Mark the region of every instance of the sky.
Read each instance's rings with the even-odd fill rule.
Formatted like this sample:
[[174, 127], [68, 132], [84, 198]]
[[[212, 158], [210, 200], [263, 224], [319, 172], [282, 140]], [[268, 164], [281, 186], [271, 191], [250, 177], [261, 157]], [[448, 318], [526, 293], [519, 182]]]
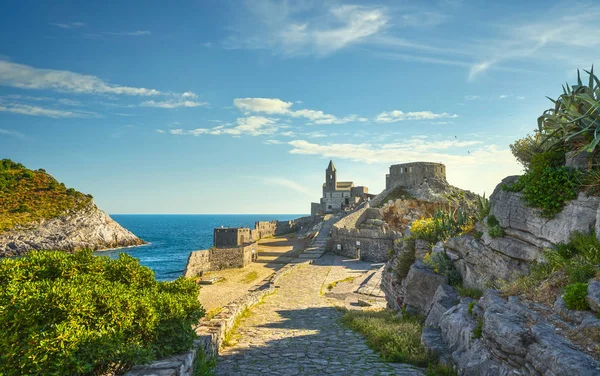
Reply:
[[385, 175], [392, 164], [420, 161], [439, 162], [446, 164], [449, 183], [488, 196], [503, 177], [523, 172], [509, 150], [509, 144], [537, 128], [537, 117], [552, 105], [546, 96], [557, 98], [564, 82], [575, 83], [577, 69], [588, 69], [600, 60], [600, 2], [447, 0], [431, 1], [185, 1], [101, 1], [4, 1], [0, 2], [0, 158], [10, 158], [34, 169], [43, 168], [68, 186], [93, 195], [97, 204], [108, 213], [309, 213], [311, 200], [318, 203], [328, 161], [333, 159], [340, 180], [351, 180], [376, 194], [385, 188]]

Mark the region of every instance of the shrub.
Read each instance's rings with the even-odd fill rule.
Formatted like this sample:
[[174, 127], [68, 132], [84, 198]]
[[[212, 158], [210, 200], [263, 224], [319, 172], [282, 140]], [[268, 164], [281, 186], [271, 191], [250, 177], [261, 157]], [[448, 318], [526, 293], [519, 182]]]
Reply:
[[478, 339], [482, 337], [482, 333], [483, 321], [481, 318], [479, 321], [478, 319], [477, 325], [473, 330], [473, 337], [474, 339]]
[[462, 286], [458, 286], [456, 287], [458, 294], [462, 297], [469, 297], [478, 300], [483, 296], [483, 291], [473, 288], [466, 288]]
[[522, 192], [524, 200], [528, 206], [541, 208], [541, 217], [552, 218], [563, 209], [565, 201], [575, 199], [580, 189], [580, 183], [582, 172], [578, 170], [572, 170], [566, 167], [557, 167], [560, 153], [543, 153], [535, 156], [531, 163], [529, 170], [510, 186], [506, 185], [501, 186], [504, 190], [514, 192]]
[[497, 225], [488, 229], [488, 234], [493, 238], [503, 237], [505, 234], [503, 228], [498, 225]]
[[462, 283], [462, 279], [460, 275], [454, 266], [449, 256], [444, 252], [432, 253], [434, 254], [427, 253], [423, 260], [424, 264], [426, 265], [436, 272], [444, 276], [448, 279], [448, 283], [453, 286], [457, 286]]
[[498, 220], [494, 215], [491, 215], [487, 217], [487, 225], [490, 227], [498, 226], [499, 225], [499, 221]]
[[587, 293], [588, 283], [574, 283], [566, 286], [565, 291], [563, 298], [567, 307], [567, 308], [575, 310], [584, 310], [589, 308], [588, 304], [585, 299]]
[[350, 328], [359, 332], [365, 337], [369, 346], [380, 352], [382, 357], [385, 361], [407, 363], [424, 368], [431, 360], [420, 339], [422, 330], [421, 318], [415, 315], [404, 315], [398, 318], [393, 310], [383, 310], [381, 311], [347, 311], [342, 318], [342, 322]]
[[418, 239], [425, 240], [433, 244], [442, 241], [469, 230], [473, 220], [467, 212], [461, 209], [453, 210], [449, 209], [445, 210], [437, 210], [432, 218], [426, 218], [414, 221], [411, 226], [411, 235]]
[[44, 374], [85, 375], [123, 372], [135, 364], [149, 362], [156, 358], [188, 350], [196, 336], [192, 328], [204, 312], [198, 301], [198, 286], [182, 277], [172, 282], [157, 282], [150, 268], [140, 266], [138, 260], [122, 253], [117, 260], [93, 256], [91, 251], [82, 251], [72, 254], [55, 251], [36, 251], [23, 258], [1, 260], [0, 265], [0, 322], [0, 375]]
[[489, 199], [485, 197], [485, 192], [483, 196], [478, 196], [477, 203], [477, 220], [479, 221], [483, 220], [487, 215], [488, 217], [491, 208]]
[[472, 314], [473, 309], [476, 304], [476, 302], [474, 301], [470, 302], [469, 301], [468, 307], [468, 311], [469, 315], [473, 315]]
[[459, 373], [451, 367], [438, 363], [434, 363], [436, 364], [430, 364], [426, 370], [426, 372], [425, 376], [459, 376]]
[[515, 157], [519, 163], [520, 163], [526, 168], [528, 168], [534, 155], [541, 153], [546, 151], [550, 145], [548, 144], [542, 144], [542, 140], [541, 133], [537, 132], [533, 135], [528, 135], [521, 139], [517, 140], [509, 146], [512, 153]]
[[407, 276], [411, 266], [415, 261], [415, 246], [414, 239], [406, 239], [402, 248], [395, 266], [395, 270], [396, 278], [400, 281], [404, 279]]

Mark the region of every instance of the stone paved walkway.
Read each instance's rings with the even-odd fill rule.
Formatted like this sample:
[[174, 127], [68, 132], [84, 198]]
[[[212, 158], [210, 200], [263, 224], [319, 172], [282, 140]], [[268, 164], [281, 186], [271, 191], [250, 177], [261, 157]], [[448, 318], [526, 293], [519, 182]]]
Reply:
[[367, 347], [363, 338], [359, 334], [344, 327], [339, 321], [342, 314], [329, 299], [323, 296], [320, 292], [336, 257], [326, 254], [317, 264], [302, 266], [283, 278], [276, 294], [266, 297], [264, 303], [252, 309], [250, 316], [242, 320], [230, 347], [223, 348], [215, 370], [215, 375], [365, 375], [423, 375], [421, 371], [407, 365], [386, 363], [382, 362], [377, 354]]

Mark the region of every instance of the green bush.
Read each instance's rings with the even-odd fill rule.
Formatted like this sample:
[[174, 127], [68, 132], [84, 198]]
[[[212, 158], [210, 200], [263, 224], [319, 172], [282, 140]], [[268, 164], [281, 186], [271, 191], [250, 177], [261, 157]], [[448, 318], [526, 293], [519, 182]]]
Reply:
[[548, 267], [555, 271], [564, 269], [572, 283], [583, 283], [595, 275], [600, 263], [600, 242], [598, 241], [594, 232], [584, 233], [576, 231], [570, 235], [568, 243], [559, 243], [554, 250], [547, 250], [545, 255], [548, 262]]
[[569, 285], [565, 287], [565, 292], [563, 298], [567, 307], [567, 308], [575, 310], [585, 310], [589, 308], [588, 304], [585, 299], [587, 293], [588, 283], [575, 283]]
[[478, 339], [482, 337], [482, 334], [483, 320], [479, 320], [477, 323], [477, 325], [473, 330], [473, 338]]
[[459, 296], [464, 297], [469, 297], [478, 300], [483, 296], [483, 291], [473, 288], [468, 288], [461, 286], [457, 286], [456, 288], [459, 295]]
[[413, 222], [410, 229], [411, 235], [418, 239], [425, 240], [432, 244], [445, 240], [451, 237], [456, 236], [464, 232], [468, 228], [472, 228], [473, 218], [467, 211], [461, 209], [453, 210], [449, 208], [446, 210], [437, 209], [433, 217], [420, 219]]
[[140, 265], [138, 260], [122, 253], [117, 260], [93, 256], [91, 251], [82, 251], [72, 254], [55, 251], [36, 251], [23, 258], [1, 260], [0, 268], [0, 373], [7, 376], [30, 374], [83, 375], [116, 373], [123, 372], [135, 364], [149, 362], [156, 358], [188, 350], [196, 336], [192, 328], [205, 312], [198, 301], [198, 287], [192, 281], [180, 278], [172, 282], [157, 282], [151, 269]]
[[488, 198], [486, 198], [485, 194], [485, 192], [483, 196], [478, 196], [477, 203], [477, 210], [476, 217], [478, 221], [479, 221], [483, 220], [487, 215], [488, 217], [491, 207], [490, 202]]
[[468, 311], [469, 315], [472, 315], [473, 308], [475, 307], [476, 303], [475, 301], [471, 301], [473, 302], [469, 302], [468, 307]]
[[449, 256], [444, 252], [437, 252], [439, 253], [428, 254], [424, 257], [423, 261], [425, 265], [426, 265], [437, 273], [444, 275], [448, 279], [448, 283], [453, 286], [458, 286], [462, 284], [462, 279], [460, 275], [454, 266]]
[[581, 187], [581, 179], [583, 172], [576, 170], [572, 170], [563, 166], [557, 167], [560, 162], [561, 154], [564, 161], [564, 154], [547, 152], [535, 155], [528, 170], [524, 175], [520, 176], [516, 182], [511, 185], [503, 185], [502, 188], [507, 191], [516, 192], [521, 192], [524, 200], [528, 206], [540, 208], [542, 217], [551, 218], [563, 210], [565, 202], [576, 198]]
[[494, 226], [489, 228], [488, 230], [488, 234], [493, 238], [503, 237], [505, 234], [503, 228], [498, 225], [496, 225]]
[[491, 215], [487, 217], [487, 225], [490, 227], [498, 226], [499, 225], [499, 221], [498, 220], [494, 215]]
[[430, 364], [426, 370], [426, 372], [425, 376], [459, 376], [459, 373], [451, 367], [438, 363], [434, 363], [436, 364]]

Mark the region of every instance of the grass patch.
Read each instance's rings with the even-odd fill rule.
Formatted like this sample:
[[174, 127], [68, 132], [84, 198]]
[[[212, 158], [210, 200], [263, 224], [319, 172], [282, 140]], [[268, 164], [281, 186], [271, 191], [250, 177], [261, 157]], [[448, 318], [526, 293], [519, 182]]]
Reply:
[[232, 345], [233, 343], [232, 341], [235, 335], [241, 321], [242, 320], [250, 315], [250, 310], [246, 307], [238, 316], [235, 320], [234, 324], [231, 328], [225, 335], [222, 346], [223, 346], [227, 347]]
[[406, 363], [421, 367], [427, 367], [432, 360], [424, 346], [421, 343], [421, 337], [422, 327], [421, 318], [415, 315], [404, 315], [398, 318], [393, 310], [383, 310], [379, 311], [346, 311], [341, 321], [350, 328], [362, 334], [366, 339], [368, 345], [380, 353], [384, 361]]
[[476, 302], [473, 301], [468, 304], [468, 311], [469, 315], [470, 315], [474, 314], [472, 313], [474, 306], [475, 308]]
[[246, 274], [243, 279], [240, 280], [240, 282], [248, 284], [254, 281], [259, 278], [258, 272], [254, 271], [253, 271]]
[[426, 372], [425, 376], [459, 376], [459, 373], [451, 367], [442, 364], [436, 363], [438, 364], [430, 364], [426, 370]]
[[483, 296], [483, 291], [473, 288], [468, 288], [461, 286], [457, 286], [456, 289], [458, 293], [461, 297], [469, 297], [478, 300]]
[[350, 282], [354, 281], [357, 277], [356, 276], [352, 276], [344, 279], [332, 282], [327, 285], [327, 289], [330, 291], [334, 288], [335, 288], [337, 284], [341, 283]]
[[475, 339], [479, 339], [482, 337], [482, 333], [483, 321], [481, 318], [477, 323], [477, 325], [473, 330], [473, 338]]
[[214, 358], [207, 359], [205, 354], [200, 347], [198, 348], [194, 362], [194, 368], [191, 376], [215, 376], [214, 370], [215, 365], [216, 367], [216, 359]]
[[222, 311], [222, 307], [221, 307], [210, 310], [206, 313], [205, 318], [208, 321], [212, 320], [215, 317]]

